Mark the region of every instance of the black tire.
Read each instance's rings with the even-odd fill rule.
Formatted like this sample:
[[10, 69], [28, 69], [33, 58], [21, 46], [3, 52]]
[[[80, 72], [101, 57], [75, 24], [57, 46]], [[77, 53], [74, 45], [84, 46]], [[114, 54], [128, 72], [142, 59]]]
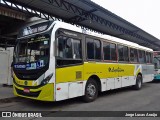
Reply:
[[86, 102], [92, 102], [97, 98], [98, 94], [98, 87], [97, 82], [93, 79], [91, 79], [87, 81], [85, 89], [85, 95], [83, 96], [83, 100]]
[[136, 84], [134, 86], [135, 91], [136, 90], [140, 90], [142, 87], [142, 76], [139, 74], [136, 79]]

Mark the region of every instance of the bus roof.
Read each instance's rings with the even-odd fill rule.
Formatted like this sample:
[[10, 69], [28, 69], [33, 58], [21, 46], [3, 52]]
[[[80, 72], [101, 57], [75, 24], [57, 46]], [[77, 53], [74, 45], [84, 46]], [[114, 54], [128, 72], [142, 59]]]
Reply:
[[58, 21], [55, 21], [56, 24], [58, 24], [59, 28], [67, 28], [67, 29], [72, 31], [75, 30], [73, 31], [83, 33], [89, 35], [90, 35], [104, 39], [106, 39], [112, 42], [114, 42], [128, 46], [135, 48], [136, 48], [148, 51], [153, 51], [152, 49], [142, 46], [140, 46], [140, 45], [136, 43], [130, 42], [126, 40], [118, 38], [108, 35], [106, 35], [98, 33], [83, 29], [81, 27], [77, 27], [77, 26], [62, 22]]
[[[87, 29], [80, 27], [75, 26], [77, 25], [71, 25], [71, 24], [59, 21], [48, 20], [51, 22], [51, 21], [53, 22], [48, 29], [44, 30], [46, 31], [49, 30], [54, 26], [52, 25], [56, 25], [57, 30], [58, 29], [61, 28], [69, 30], [76, 32], [82, 33], [88, 35], [95, 36], [93, 37], [98, 37], [102, 39], [106, 39], [111, 42], [116, 43], [122, 44], [128, 46], [135, 48], [141, 49], [147, 51], [153, 51], [152, 49], [142, 46], [141, 46], [136, 43], [130, 42], [126, 40], [118, 38], [108, 35], [101, 34], [96, 32], [93, 32], [89, 30], [85, 30]], [[39, 24], [43, 22], [46, 22], [46, 20], [38, 20], [36, 21], [31, 23], [25, 26], [26, 27], [33, 25]], [[23, 37], [25, 37], [24, 35]]]

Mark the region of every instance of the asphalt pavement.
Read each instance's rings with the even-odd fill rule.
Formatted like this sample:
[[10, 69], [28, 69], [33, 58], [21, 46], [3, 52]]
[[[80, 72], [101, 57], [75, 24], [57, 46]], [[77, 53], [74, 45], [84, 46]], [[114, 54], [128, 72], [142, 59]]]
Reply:
[[[144, 111], [148, 111], [157, 113], [158, 111], [158, 116], [160, 116], [160, 104], [160, 82], [155, 82], [153, 83], [147, 83], [143, 84], [143, 86], [141, 90], [137, 91], [138, 90], [133, 90], [131, 87], [114, 90], [101, 93], [98, 98], [94, 102], [88, 103], [84, 103], [81, 99], [80, 97], [72, 99], [62, 101], [58, 102], [46, 102], [38, 101], [27, 99], [17, 97], [13, 99], [11, 100], [13, 101], [0, 101], [0, 111], [19, 111], [23, 112], [27, 111], [41, 112], [45, 111], [42, 117], [43, 118], [33, 118], [37, 120], [50, 119], [54, 119], [58, 118], [61, 119], [70, 120], [74, 118], [78, 120], [83, 119], [81, 118], [88, 120], [95, 119], [99, 120], [100, 119], [114, 120], [120, 119], [125, 120], [129, 118], [127, 117], [114, 117], [115, 116], [117, 116], [117, 112], [125, 111], [129, 113], [133, 111], [135, 112]], [[146, 117], [130, 118], [132, 120], [143, 120], [160, 119], [160, 118]], [[107, 112], [111, 112], [112, 110], [113, 112], [113, 117], [103, 117], [107, 114]], [[99, 115], [99, 111], [101, 111], [102, 116], [100, 117]], [[31, 117], [32, 118], [24, 118], [27, 119], [34, 119]], [[72, 117], [76, 115], [77, 113], [77, 117]], [[60, 118], [59, 115], [63, 116]], [[84, 114], [83, 112], [85, 112], [85, 116]], [[72, 111], [77, 111], [75, 112]], [[89, 117], [86, 116], [91, 116]]]

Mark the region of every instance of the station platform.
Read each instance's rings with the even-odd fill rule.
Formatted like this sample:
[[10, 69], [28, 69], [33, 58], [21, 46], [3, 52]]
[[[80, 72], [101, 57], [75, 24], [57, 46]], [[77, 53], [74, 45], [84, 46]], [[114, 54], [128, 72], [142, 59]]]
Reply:
[[8, 100], [16, 97], [14, 95], [13, 93], [13, 89], [12, 86], [4, 85], [0, 84], [0, 102], [3, 101]]

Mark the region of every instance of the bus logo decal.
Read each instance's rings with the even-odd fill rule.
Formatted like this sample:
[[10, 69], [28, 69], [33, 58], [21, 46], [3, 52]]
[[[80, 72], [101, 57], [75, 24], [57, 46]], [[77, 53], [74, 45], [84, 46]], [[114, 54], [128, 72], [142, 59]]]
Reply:
[[112, 67], [114, 68], [109, 67], [108, 70], [110, 72], [124, 72], [124, 69], [122, 69], [118, 67], [119, 68], [116, 68]]

